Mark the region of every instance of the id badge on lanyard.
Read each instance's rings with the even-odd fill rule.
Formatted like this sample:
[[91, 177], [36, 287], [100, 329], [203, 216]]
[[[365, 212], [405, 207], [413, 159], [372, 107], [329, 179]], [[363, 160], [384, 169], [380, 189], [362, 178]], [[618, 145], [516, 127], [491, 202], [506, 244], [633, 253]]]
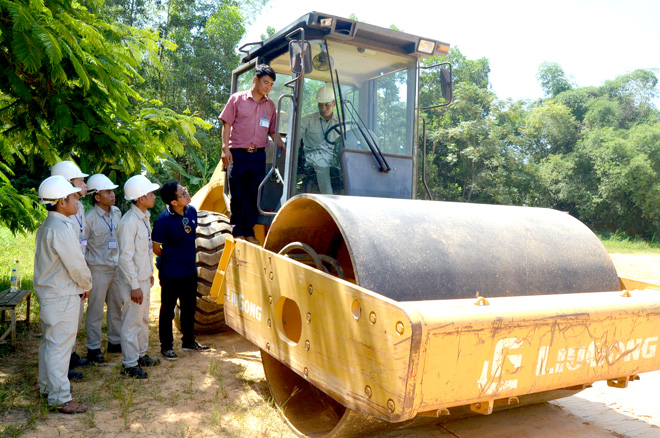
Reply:
[[267, 113], [264, 113], [263, 118], [260, 119], [260, 127], [264, 127], [268, 128], [270, 125], [270, 121], [267, 116]]

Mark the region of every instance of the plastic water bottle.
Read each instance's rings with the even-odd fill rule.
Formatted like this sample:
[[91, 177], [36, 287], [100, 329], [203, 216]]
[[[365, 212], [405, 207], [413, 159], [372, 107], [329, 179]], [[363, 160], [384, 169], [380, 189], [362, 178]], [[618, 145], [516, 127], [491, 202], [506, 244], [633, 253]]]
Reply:
[[17, 260], [12, 268], [10, 278], [10, 290], [13, 291], [20, 289], [21, 285], [21, 266], [19, 260]]

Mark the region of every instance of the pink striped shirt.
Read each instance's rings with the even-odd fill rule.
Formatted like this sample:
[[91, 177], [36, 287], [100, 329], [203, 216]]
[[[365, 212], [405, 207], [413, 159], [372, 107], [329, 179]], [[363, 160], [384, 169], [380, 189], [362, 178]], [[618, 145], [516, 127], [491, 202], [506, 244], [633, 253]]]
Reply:
[[[276, 114], [275, 106], [272, 100], [265, 96], [258, 102], [254, 100], [251, 90], [234, 93], [229, 99], [219, 118], [224, 123], [231, 125], [229, 144], [229, 148], [246, 148], [255, 147], [262, 148], [269, 146], [268, 135], [275, 132]], [[268, 121], [268, 126], [262, 126], [262, 120]]]

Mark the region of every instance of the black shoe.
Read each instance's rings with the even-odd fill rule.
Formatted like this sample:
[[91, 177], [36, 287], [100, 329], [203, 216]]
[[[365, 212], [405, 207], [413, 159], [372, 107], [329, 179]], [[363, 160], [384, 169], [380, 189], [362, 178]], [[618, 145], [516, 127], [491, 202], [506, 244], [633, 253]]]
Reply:
[[167, 360], [173, 361], [178, 359], [178, 357], [176, 353], [171, 349], [169, 349], [167, 350], [161, 351], [161, 355]]
[[149, 378], [147, 372], [142, 369], [138, 364], [138, 366], [130, 367], [126, 367], [122, 365], [120, 370], [121, 374], [134, 378], [139, 379], [145, 379]]
[[105, 361], [103, 354], [102, 354], [100, 349], [88, 349], [87, 355], [87, 359], [89, 362], [96, 363], [104, 363]]
[[182, 348], [183, 351], [206, 351], [211, 350], [209, 346], [202, 345], [195, 341], [191, 344], [183, 345]]
[[80, 381], [84, 378], [83, 373], [80, 372], [72, 369], [71, 368], [68, 372], [68, 379], [71, 381]]
[[108, 343], [108, 345], [106, 351], [107, 354], [116, 353], [121, 353], [122, 351], [121, 344], [119, 343], [115, 344], [111, 343]]
[[89, 361], [85, 359], [80, 358], [74, 351], [71, 355], [70, 359], [69, 368], [70, 370], [79, 367], [81, 367], [89, 365]]
[[160, 359], [156, 358], [150, 358], [146, 353], [145, 355], [139, 358], [138, 361], [138, 366], [148, 367], [160, 365]]

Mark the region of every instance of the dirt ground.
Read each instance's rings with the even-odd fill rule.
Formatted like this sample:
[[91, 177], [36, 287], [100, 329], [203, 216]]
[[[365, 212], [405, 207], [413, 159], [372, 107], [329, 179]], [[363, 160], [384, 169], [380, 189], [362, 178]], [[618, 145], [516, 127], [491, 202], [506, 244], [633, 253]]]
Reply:
[[[20, 333], [17, 351], [0, 358], [0, 436], [47, 437], [170, 437], [294, 437], [271, 402], [265, 380], [258, 350], [233, 331], [219, 335], [198, 337], [199, 342], [212, 346], [212, 352], [190, 353], [180, 351], [180, 341], [175, 341], [175, 349], [180, 356], [179, 361], [163, 361], [159, 367], [148, 368], [149, 380], [139, 381], [122, 377], [118, 371], [120, 355], [107, 355], [108, 365], [82, 368], [86, 379], [72, 385], [73, 398], [91, 407], [86, 414], [71, 416], [48, 412], [46, 403], [38, 397], [36, 356], [40, 335], [33, 325], [33, 331]], [[643, 374], [641, 382], [632, 382], [626, 390], [610, 388], [602, 381], [575, 396], [545, 404], [458, 422], [450, 425], [389, 433], [393, 437], [508, 437], [510, 432], [497, 433], [498, 425], [520, 424], [515, 437], [574, 437], [600, 436], [643, 438], [660, 437], [660, 406], [654, 394], [660, 387], [660, 372]], [[612, 254], [620, 275], [660, 283], [660, 255]], [[150, 355], [158, 358], [157, 320], [159, 303], [159, 290], [156, 286], [152, 291], [150, 330]], [[589, 426], [588, 433], [573, 434], [572, 423]], [[84, 353], [84, 333], [77, 342], [77, 352]]]

